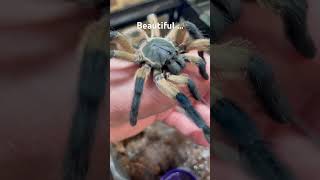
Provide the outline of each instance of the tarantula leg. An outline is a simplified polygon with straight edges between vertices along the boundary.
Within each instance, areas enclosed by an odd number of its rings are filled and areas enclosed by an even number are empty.
[[[135,53],[135,50],[127,39],[128,38],[124,36],[124,35],[117,31],[110,31],[110,39],[111,41],[115,41],[120,44],[122,48],[126,51],[130,53]]]
[[[199,39],[204,38],[204,37],[201,31],[192,23],[188,21],[186,21],[176,26],[167,34],[166,38],[179,45],[184,41],[186,34],[187,31],[193,39]]]
[[[135,79],[135,83],[133,99],[132,101],[130,115],[130,122],[131,126],[135,126],[137,122],[138,112],[140,104],[141,96],[143,92],[144,86],[145,81],[146,81],[148,76],[149,76],[151,69],[151,68],[149,65],[145,64],[145,65],[138,69],[136,73]]]
[[[148,39],[148,37],[147,33],[143,30],[139,28],[129,28],[131,29],[124,30],[123,33],[125,36],[129,37],[129,40],[133,47],[137,49],[139,48],[142,43]]]
[[[251,56],[254,54],[250,42],[247,41],[242,39],[236,39],[223,44],[214,44],[210,46],[210,47],[214,53],[212,54],[214,61],[212,61],[213,65],[212,65],[214,74],[222,74],[224,78],[233,78],[231,79],[240,78],[242,74],[243,75],[244,75],[246,70],[247,70],[247,66]]]
[[[241,77],[241,73],[245,74],[246,72],[257,94],[258,98],[260,98],[265,106],[273,117],[274,119],[278,119],[280,122],[284,122],[291,118],[290,113],[289,107],[284,98],[280,94],[278,87],[276,86],[271,67],[267,64],[258,56],[252,50],[248,49],[246,43],[238,40],[221,45],[213,45],[214,52],[213,56],[215,60],[213,62],[213,66],[216,72],[221,71],[225,76],[231,74],[236,76],[231,78]],[[238,57],[235,61],[234,57]]]
[[[140,62],[139,56],[135,54],[129,53],[124,51],[116,50],[110,50],[110,58],[117,58],[123,60],[125,60],[131,62]]]
[[[199,101],[202,101],[202,98],[193,80],[187,76],[185,75],[172,75],[168,73],[167,75],[166,73],[166,79],[173,82],[177,84],[187,85],[188,88],[190,92],[195,99]]]
[[[187,45],[186,50],[187,51],[193,50],[195,49],[199,51],[204,51],[208,52],[210,47],[210,40],[208,39],[198,39],[191,42],[191,43]]]
[[[175,74],[173,75],[177,75],[181,73],[181,71],[185,66],[185,59],[184,57],[179,55],[180,56],[178,56],[170,61],[169,61],[167,65],[166,65],[170,73]]]
[[[163,73],[155,69],[154,74],[154,81],[160,91],[165,95],[177,101],[181,107],[185,110],[186,113],[197,126],[203,131],[204,135],[208,142],[210,142],[210,129],[200,115],[194,108],[191,103],[189,99],[181,92],[179,90],[175,85],[165,79]]]
[[[158,24],[158,20],[156,15],[155,14],[151,14],[147,16],[147,19],[150,24],[154,25]],[[151,31],[151,37],[160,37],[160,29],[156,28],[152,28]]]
[[[247,167],[258,177],[264,180],[274,179],[281,180],[288,180],[293,179],[291,172],[284,166],[268,148],[262,138],[253,120],[249,116],[249,115],[231,101],[221,96],[215,99],[216,100],[211,107],[212,116],[220,125],[226,134],[238,145],[240,152],[241,159],[245,160]]]
[[[176,26],[171,30],[170,31],[166,36],[167,39],[177,44],[178,45],[180,45],[184,41],[186,34],[186,29],[181,26],[183,25],[179,24]]]
[[[167,65],[165,66],[167,67],[169,72],[175,75],[177,75],[181,73],[182,68],[180,64],[175,61],[169,61]]]
[[[185,27],[190,36],[195,39],[203,39],[204,37],[204,36],[197,26],[193,23],[189,21],[186,21],[182,23],[182,26]]]
[[[184,68],[186,64],[184,57],[179,55],[180,56],[176,56],[178,57],[174,60],[182,67],[180,68]]]
[[[81,43],[81,53],[80,76],[77,89],[77,102],[73,116],[66,149],[63,163],[63,179],[68,180],[72,179],[83,180],[85,179],[88,171],[91,151],[95,136],[95,131],[97,123],[98,123],[99,107],[103,100],[105,95],[108,70],[108,56],[106,52],[107,46],[105,41],[107,37],[106,24],[106,17],[105,17],[87,27]]]
[[[289,40],[300,54],[308,58],[313,58],[316,54],[316,48],[312,39],[309,33],[307,22],[307,15],[308,5],[305,0],[296,0],[292,1],[285,0],[281,1],[261,0],[257,0],[260,5],[267,7],[273,10],[275,13],[280,15],[282,19],[286,35]]]
[[[248,78],[252,84],[253,88],[256,92],[257,96],[261,100],[263,104],[269,112],[272,118],[280,122],[286,122],[292,120],[292,114],[287,101],[281,94],[274,77],[271,66],[262,60],[258,55],[248,48],[249,46],[248,42],[241,40],[236,40],[220,45],[213,45],[214,52],[212,57],[216,60],[213,62],[214,72],[220,71],[219,73],[223,74],[224,77],[231,79],[241,78],[241,73],[244,77],[246,73]]]
[[[261,100],[267,110],[274,120],[276,120],[281,123],[289,122],[293,120],[293,115],[287,99],[281,94],[278,86],[276,82],[270,65],[263,61],[261,57],[255,55],[251,57],[251,58],[248,64],[248,77],[253,86],[258,98]]]
[[[199,70],[199,72],[204,79],[208,80],[209,78],[209,77],[206,70],[206,62],[203,58],[191,55],[183,54],[184,58],[193,63],[197,65]]]

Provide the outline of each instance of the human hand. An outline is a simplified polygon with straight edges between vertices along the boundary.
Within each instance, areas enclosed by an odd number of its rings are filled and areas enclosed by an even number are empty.
[[[137,134],[157,120],[162,120],[169,125],[176,128],[183,134],[190,137],[198,143],[204,145],[209,145],[204,138],[203,133],[188,117],[178,110],[175,102],[161,93],[154,84],[151,75],[145,85],[141,101],[137,125],[133,127],[129,124],[129,113],[133,94],[134,84],[134,78],[133,78],[138,66],[132,63],[117,59],[111,59],[110,62],[110,138],[111,142],[116,142]],[[198,68],[194,65],[188,64],[183,72],[189,75],[195,82],[203,98],[207,101],[207,105],[197,101],[194,101],[194,106],[195,108],[209,125],[210,117],[209,101],[210,97],[210,80],[204,80],[198,72]],[[207,72],[210,73],[210,56],[204,55],[207,62]],[[185,88],[181,88],[186,94],[190,94]],[[194,51],[189,53],[196,55],[197,53]],[[189,96],[191,101],[192,98]]]

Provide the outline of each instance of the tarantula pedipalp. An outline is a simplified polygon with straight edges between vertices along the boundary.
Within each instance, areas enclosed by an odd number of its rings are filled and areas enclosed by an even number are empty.
[[[140,68],[136,72],[135,81],[134,94],[131,106],[130,117],[130,123],[133,127],[137,122],[138,112],[145,81],[152,72],[154,82],[161,92],[170,98],[176,100],[190,118],[203,132],[208,142],[210,141],[210,129],[200,115],[194,108],[188,98],[177,88],[175,84],[182,84],[187,86],[193,97],[197,100],[201,101],[201,97],[192,79],[191,79],[186,75],[181,74],[182,69],[184,68],[186,63],[190,62],[198,66],[199,72],[204,79],[209,79],[208,75],[206,71],[206,62],[201,56],[203,51],[208,51],[210,43],[209,39],[205,39],[199,29],[191,22],[185,21],[172,29],[167,35],[166,37],[160,37],[160,30],[156,28],[151,29],[151,37],[148,37],[146,33],[142,33],[143,35],[142,40],[139,41],[139,45],[135,49],[128,40],[126,36],[119,32],[115,31],[110,31],[110,39],[120,45],[123,50],[110,50],[110,57],[113,57],[139,64]],[[150,24],[157,24],[158,22],[156,15],[151,14],[146,18]],[[200,56],[193,56],[184,53],[192,49],[195,49],[199,51]],[[186,34],[189,34],[187,40],[184,40]],[[194,40],[190,40],[192,36]]]

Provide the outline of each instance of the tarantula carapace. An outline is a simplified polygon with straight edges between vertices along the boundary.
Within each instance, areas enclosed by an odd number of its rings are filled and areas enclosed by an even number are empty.
[[[137,45],[134,47],[125,35],[116,31],[110,31],[110,40],[121,46],[123,50],[110,50],[110,55],[109,56],[139,64],[139,69],[136,71],[134,93],[130,114],[130,123],[132,126],[136,125],[140,101],[146,79],[152,73],[154,82],[160,91],[167,96],[177,101],[187,114],[199,128],[201,128],[208,142],[210,141],[210,129],[202,118],[192,105],[189,99],[177,88],[175,84],[179,84],[186,85],[194,98],[197,100],[201,101],[202,99],[192,79],[191,79],[186,75],[181,74],[182,70],[188,62],[192,63],[198,66],[199,72],[204,79],[209,79],[208,75],[206,71],[206,62],[203,57],[203,51],[208,51],[210,43],[209,39],[204,38],[200,30],[192,23],[188,21],[185,21],[176,26],[164,37],[160,37],[160,30],[156,28],[152,28],[150,37],[141,29],[137,29],[137,32],[140,32],[140,38]],[[150,24],[158,24],[158,20],[155,14],[150,14],[146,17]],[[196,56],[185,54],[186,52],[193,49],[198,50],[200,56]]]

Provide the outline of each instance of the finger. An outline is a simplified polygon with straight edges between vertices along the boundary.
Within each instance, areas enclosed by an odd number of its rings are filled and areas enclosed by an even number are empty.
[[[174,127],[176,129],[184,135],[191,138],[192,140],[201,145],[206,146],[210,145],[208,144],[203,134],[202,130],[197,127],[186,115],[181,112],[175,111],[170,112],[166,118],[165,116],[164,122],[170,126]],[[195,108],[200,114],[208,125],[210,125],[210,109],[206,106],[202,104],[198,103],[195,107]]]
[[[287,136],[283,137],[276,141],[275,146],[275,151],[279,156],[279,158],[285,162],[291,169],[293,173],[297,176],[297,179],[303,179],[316,180],[320,178],[320,176],[318,171],[320,166],[320,151],[318,147],[317,147],[309,141],[306,140],[301,137],[293,136]]]

